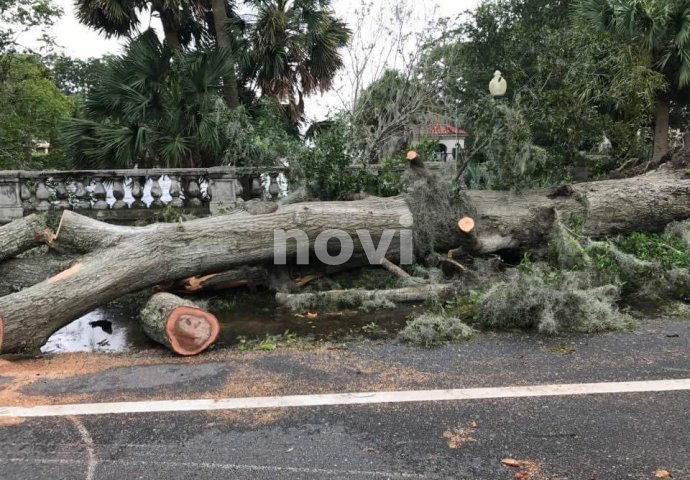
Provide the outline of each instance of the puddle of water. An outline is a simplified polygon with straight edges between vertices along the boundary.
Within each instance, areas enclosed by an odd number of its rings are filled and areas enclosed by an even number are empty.
[[[130,312],[118,307],[109,307],[95,310],[71,323],[54,333],[41,349],[41,353],[95,352],[126,352],[149,345],[149,341],[132,316]]]
[[[262,338],[268,335],[279,335],[289,331],[299,336],[312,336],[317,339],[339,339],[351,333],[363,334],[362,328],[372,323],[377,325],[377,335],[384,330],[392,335],[402,329],[410,315],[421,307],[405,307],[367,312],[320,313],[314,318],[296,314],[276,306],[272,295],[265,294],[242,298],[231,311],[214,312],[222,326],[216,346],[228,346],[238,343],[241,337],[249,339]],[[44,353],[90,352],[128,352],[156,347],[154,343],[145,336],[132,309],[115,305],[95,310],[66,326],[51,336],[41,350]]]

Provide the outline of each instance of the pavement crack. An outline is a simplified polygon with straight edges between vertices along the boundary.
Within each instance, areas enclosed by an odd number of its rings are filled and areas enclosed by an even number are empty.
[[[94,480],[97,464],[97,460],[95,446],[91,435],[81,421],[75,416],[68,416],[68,418],[76,427],[81,437],[87,452],[87,468],[85,478],[87,480]]]

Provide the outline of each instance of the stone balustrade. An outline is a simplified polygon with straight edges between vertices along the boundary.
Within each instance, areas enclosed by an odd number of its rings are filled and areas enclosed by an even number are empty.
[[[31,213],[71,209],[100,220],[123,221],[152,220],[171,209],[187,214],[202,216],[219,213],[235,207],[239,198],[276,198],[287,189],[283,173],[280,169],[212,167],[195,169],[158,169],[51,171],[0,171],[0,224],[5,223]]]

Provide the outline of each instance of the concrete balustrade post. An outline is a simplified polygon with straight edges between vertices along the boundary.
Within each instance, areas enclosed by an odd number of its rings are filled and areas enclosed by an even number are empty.
[[[214,167],[208,169],[208,178],[212,185],[211,190],[212,194],[209,206],[212,215],[220,214],[235,207],[237,202],[236,179],[236,175],[234,169],[230,167]]]
[[[4,224],[16,219],[22,218],[23,214],[22,202],[20,194],[20,180],[18,172],[9,171],[0,173],[0,224]]]

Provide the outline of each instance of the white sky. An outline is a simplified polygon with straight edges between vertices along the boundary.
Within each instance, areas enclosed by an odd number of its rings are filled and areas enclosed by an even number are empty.
[[[64,9],[64,15],[56,24],[52,32],[65,54],[83,59],[101,56],[105,54],[116,54],[121,52],[122,40],[108,39],[92,30],[80,24],[74,16],[73,0],[54,0],[58,5]],[[480,0],[413,0],[415,15],[410,22],[410,28],[418,29],[423,28],[432,17],[454,17],[469,9],[474,9]],[[324,96],[316,95],[306,99],[307,117],[314,119],[323,118],[327,113],[340,107],[341,103],[333,92]],[[354,21],[354,10],[359,4],[360,0],[333,0],[333,6],[337,15],[349,23]],[[372,0],[375,7],[387,0]],[[144,21],[142,26],[146,27],[148,22]]]

